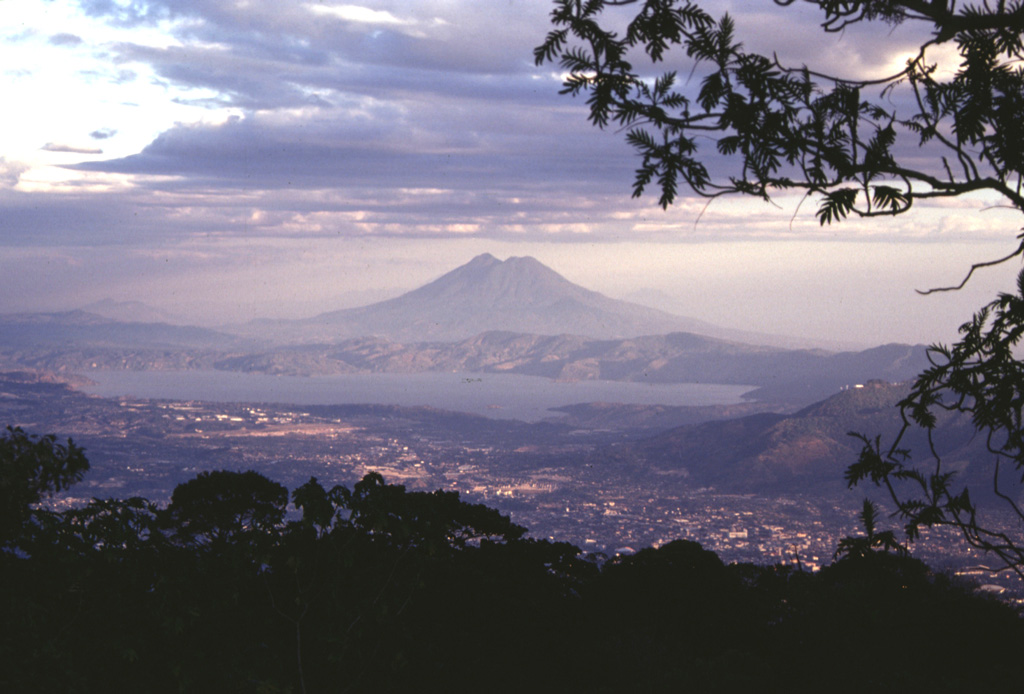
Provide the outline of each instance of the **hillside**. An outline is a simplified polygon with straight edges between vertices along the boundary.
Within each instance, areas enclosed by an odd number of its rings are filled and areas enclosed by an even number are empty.
[[[763,413],[726,421],[717,421],[677,428],[636,445],[631,452],[657,471],[688,475],[696,486],[706,485],[733,492],[789,492],[804,491],[837,492],[844,488],[843,472],[858,456],[862,444],[848,432],[882,437],[883,445],[892,442],[901,425],[897,404],[909,391],[909,386],[875,381],[860,388],[851,388],[790,415]],[[961,418],[945,417],[939,439],[939,450],[949,468],[964,470],[964,481],[979,492],[991,487],[991,480],[980,476],[988,473],[971,469],[968,460],[985,460],[982,443],[973,439],[973,429],[968,421]],[[902,443],[918,461],[929,459],[927,443],[920,430],[910,430]]]
[[[457,342],[396,342],[380,337],[357,337],[334,344],[298,346],[262,350],[235,338],[203,329],[153,324],[118,323],[86,314],[73,314],[73,322],[63,314],[36,314],[34,323],[7,321],[9,329],[0,334],[0,361],[17,367],[57,371],[201,369],[302,376],[352,373],[483,372],[538,376],[564,381],[602,380],[658,384],[705,383],[751,386],[750,398],[799,407],[832,395],[843,387],[876,378],[897,382],[910,379],[926,366],[924,347],[890,344],[862,352],[830,353],[817,350],[788,350],[735,343],[683,332],[618,340],[603,340],[571,335],[541,335],[491,331]]]
[[[246,371],[302,374],[313,368],[319,373],[440,371],[493,372],[539,376],[566,381],[599,380],[656,383],[710,383],[752,386],[752,398],[802,406],[829,396],[846,386],[878,378],[896,382],[910,379],[928,364],[923,346],[888,345],[860,352],[830,353],[818,350],[786,350],[724,341],[684,332],[619,340],[588,339],[574,334],[549,336],[494,331],[454,343],[424,342],[405,344],[372,337],[347,340],[333,346],[313,346],[276,350],[270,353],[242,355],[218,362],[217,368]]]
[[[128,323],[162,323],[174,325],[188,325],[189,322],[187,318],[153,307],[138,301],[117,301],[107,298],[81,307],[82,311],[94,314],[113,320]]]

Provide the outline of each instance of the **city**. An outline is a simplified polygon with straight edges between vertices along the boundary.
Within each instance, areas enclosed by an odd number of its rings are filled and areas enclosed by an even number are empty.
[[[379,472],[387,482],[418,491],[457,490],[465,500],[497,508],[536,537],[572,543],[589,555],[609,557],[680,539],[695,540],[727,562],[790,564],[812,572],[831,562],[840,539],[859,532],[860,492],[833,497],[724,494],[710,488],[693,488],[683,476],[665,474],[618,454],[625,434],[607,429],[584,431],[551,421],[533,424],[418,408],[383,406],[294,406],[269,404],[186,402],[88,396],[54,379],[26,373],[0,374],[0,419],[35,433],[54,433],[84,446],[92,467],[84,480],[54,502],[59,508],[83,504],[92,498],[139,496],[166,503],[175,486],[208,469],[254,470],[293,489],[315,476],[326,488],[339,483],[350,487],[369,472]],[[1020,584],[1007,572],[996,574],[980,569],[986,561],[946,528],[925,532],[912,552],[935,569],[967,576],[990,591],[1021,596]]]

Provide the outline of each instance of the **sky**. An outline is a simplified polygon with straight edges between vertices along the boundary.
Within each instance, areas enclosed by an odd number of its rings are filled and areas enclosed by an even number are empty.
[[[654,197],[630,198],[635,159],[620,133],[590,127],[584,102],[561,95],[558,67],[533,65],[532,50],[549,30],[548,0],[441,0],[344,2],[263,0],[0,0],[0,88],[5,97],[0,130],[0,312],[69,310],[100,300],[141,301],[205,325],[273,316],[298,317],[373,302],[415,288],[487,251],[500,258],[530,255],[585,287],[730,327],[861,344],[949,341],[974,310],[1013,286],[1017,261],[979,274],[963,292],[922,297],[913,290],[958,283],[972,263],[1006,255],[1017,245],[1020,219],[984,196],[925,206],[892,220],[855,220],[822,228],[812,205],[782,197],[771,205],[748,199],[703,200],[685,193],[665,212]],[[851,76],[888,74],[921,40],[911,30],[870,27],[825,36],[813,6],[781,8],[769,0],[703,3],[714,16],[731,10],[745,47]]]

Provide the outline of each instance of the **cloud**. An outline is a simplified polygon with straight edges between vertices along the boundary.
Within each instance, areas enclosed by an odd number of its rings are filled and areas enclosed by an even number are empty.
[[[109,233],[159,236],[198,233],[254,234],[449,235],[465,234],[580,238],[635,233],[668,238],[701,217],[704,201],[683,196],[670,214],[654,209],[657,195],[653,188],[639,201],[629,200],[636,159],[620,132],[595,130],[587,123],[585,103],[558,95],[559,84],[548,68],[533,67],[531,49],[547,32],[549,3],[514,0],[482,6],[477,2],[413,3],[385,0],[361,3],[283,3],[266,0],[227,4],[219,0],[151,0],[146,3],[81,0],[86,13],[124,30],[102,48],[104,61],[126,75],[125,90],[149,76],[175,102],[210,110],[209,119],[178,122],[132,153],[68,166],[80,177],[118,175],[129,183],[104,193],[103,205],[132,209],[130,225],[110,221]],[[747,3],[709,2],[713,14],[735,7],[739,36],[752,50],[779,50],[785,59],[865,70],[891,60],[908,42],[879,32],[825,37],[818,26],[822,17],[808,8],[772,6],[755,14]],[[733,215],[719,215],[714,225],[723,235],[789,233],[789,218],[754,228]],[[60,204],[90,205],[84,180],[69,183]],[[94,141],[107,139],[130,126],[104,119],[111,125],[87,133]],[[47,150],[99,155],[98,149],[50,143]],[[703,148],[715,173],[724,171],[710,141]],[[702,218],[702,234],[719,206]],[[780,31],[802,39],[779,41]],[[813,222],[813,204],[801,209]]]
[[[373,6],[279,3],[256,0],[237,4],[200,0],[146,3],[142,8],[106,1],[88,0],[83,3],[89,13],[120,24],[164,28],[175,42],[153,43],[128,40],[108,46],[114,60],[121,63],[142,62],[152,67],[159,77],[178,88],[213,90],[219,103],[250,109],[277,108],[308,105],[310,93],[388,88],[400,76],[396,87],[439,93],[459,75],[510,74],[532,70],[530,48],[542,36],[548,8],[544,4],[516,2],[496,4],[483,11],[473,2],[425,3],[373,2]]]
[[[171,8],[159,2],[137,2],[130,0],[123,2],[116,0],[79,0],[79,4],[87,15],[93,17],[103,17],[118,27],[135,27],[154,24],[175,14]],[[182,7],[186,7],[188,3],[183,1]]]
[[[25,165],[14,162],[7,161],[4,157],[0,156],[0,183],[3,187],[12,188],[17,185],[21,175],[27,168]]]
[[[75,46],[84,43],[80,36],[68,33],[59,33],[50,37],[49,42],[51,45],[58,46]]]
[[[90,148],[74,146],[60,143],[50,142],[41,147],[40,150],[51,152],[58,152],[84,154],[102,154],[103,150],[96,148]]]
[[[210,0],[153,1],[140,8],[96,0],[84,3],[94,13],[107,14],[117,21],[157,26],[162,21],[179,42],[160,46],[126,41],[110,47],[118,62],[145,63],[170,85],[181,90],[178,102],[215,109],[238,108],[250,115],[299,109],[333,125],[322,145],[298,134],[318,130],[306,116],[295,121],[295,135],[276,125],[262,134],[255,130],[269,120],[247,117],[248,134],[237,128],[216,133],[174,128],[139,154],[107,165],[111,171],[199,176],[199,180],[235,180],[228,167],[246,161],[245,178],[257,185],[317,185],[317,177],[332,176],[344,186],[355,169],[369,182],[395,175],[394,186],[427,185],[422,172],[441,169],[436,142],[445,138],[454,144],[442,154],[450,157],[457,141],[483,143],[474,153],[495,149],[490,175],[525,175],[522,154],[518,164],[501,155],[504,137],[462,115],[469,112],[479,121],[498,120],[511,132],[531,128],[539,119],[530,111],[564,109],[565,124],[579,130],[588,128],[580,104],[555,96],[558,86],[531,65],[531,50],[547,29],[546,4],[515,2],[492,5],[484,12],[471,2],[409,4],[397,2],[286,5],[256,0],[236,6]],[[741,37],[756,49],[777,50],[793,61],[847,68],[885,60],[905,45],[875,31],[850,40],[821,32],[819,13],[796,7],[753,13],[746,4],[710,2],[714,14],[736,5]],[[577,141],[592,149],[599,140],[579,138],[564,125],[547,133],[547,141],[536,148],[537,158],[530,167],[534,174],[554,172],[556,183],[566,158],[549,162],[545,153],[566,154]],[[382,130],[401,132],[413,151],[401,154],[362,128],[352,114],[369,111]],[[595,159],[617,147],[600,144],[598,152],[572,151],[567,160],[586,160],[592,171],[612,172]],[[487,162],[467,154],[458,161],[467,180],[478,175]],[[614,159],[627,182],[636,160]],[[778,43],[779,27],[785,25],[786,34],[807,39]],[[191,163],[184,161],[189,149],[210,156]],[[244,137],[257,140],[257,145],[242,145]]]
[[[402,20],[385,10],[376,10],[365,7],[353,5],[335,5],[309,4],[306,8],[315,15],[319,15],[336,18],[351,22],[371,24],[395,25],[410,24],[410,20]]]
[[[514,196],[516,188],[569,185],[580,193],[587,175],[599,187],[601,175],[611,176],[620,191],[633,165],[622,139],[587,128],[582,104],[562,101],[551,82],[542,83],[532,74],[508,77],[452,75],[444,88],[437,79],[427,87],[414,70],[403,72],[387,70],[349,77],[348,89],[331,91],[332,105],[296,104],[289,108],[256,111],[215,124],[181,124],[163,133],[137,154],[119,159],[80,164],[78,170],[174,176],[196,185],[243,185],[252,189],[368,187],[397,188],[501,189]]]

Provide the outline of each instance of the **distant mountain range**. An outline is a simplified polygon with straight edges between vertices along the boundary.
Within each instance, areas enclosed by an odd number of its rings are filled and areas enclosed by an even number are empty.
[[[159,323],[184,326],[190,323],[185,317],[156,308],[139,301],[117,301],[107,298],[81,307],[81,311],[100,316],[111,320],[128,323]]]
[[[398,343],[378,338],[356,338],[328,348],[304,347],[245,357],[229,365],[234,370],[285,372],[288,364],[317,365],[320,370],[395,372],[430,371],[480,371],[540,376],[564,381],[597,380],[660,383],[709,383],[747,385],[758,389],[755,398],[795,404],[807,404],[833,394],[842,387],[880,378],[895,382],[910,379],[928,365],[923,346],[887,345],[859,352],[830,353],[818,350],[792,350],[740,344],[687,333],[614,340],[600,340],[571,335],[549,336],[495,331],[484,333],[456,343]]]
[[[897,381],[909,380],[927,365],[923,346],[889,345],[859,352],[830,353],[817,350],[787,350],[739,344],[686,333],[621,340],[599,340],[570,335],[550,336],[500,332],[484,333],[456,343],[438,342],[400,343],[374,337],[353,338],[334,345],[314,345],[269,349],[245,349],[234,337],[157,325],[100,323],[83,328],[50,324],[20,336],[0,319],[0,367],[6,359],[19,367],[84,373],[94,369],[208,369],[297,376],[379,372],[404,373],[433,371],[506,373],[546,377],[564,381],[595,380],[659,383],[707,383],[749,385],[754,391],[750,397],[791,407],[805,405],[833,394],[841,388],[876,378]],[[173,342],[186,334],[204,344],[193,347]]]
[[[292,375],[320,375],[357,372],[478,371],[542,376],[567,381],[592,379],[657,383],[714,383],[752,386],[756,399],[800,407],[833,394],[842,387],[876,379],[898,382],[911,378],[927,366],[924,346],[886,345],[856,352],[833,352],[751,344],[706,334],[724,329],[607,297],[574,284],[532,258],[510,258],[503,262],[486,253],[412,292],[365,307],[332,312],[304,320],[255,322],[234,333],[148,320],[163,317],[134,302],[102,302],[92,308],[121,320],[82,310],[44,314],[12,314],[0,316],[0,365],[67,371],[99,369],[212,369]]]
[[[132,349],[148,348],[197,349],[217,348],[226,349],[237,348],[246,343],[235,336],[201,327],[173,325],[161,322],[137,322],[119,320],[79,309],[65,312],[8,314],[0,315],[0,348],[19,349],[62,347],[112,347]]]
[[[611,403],[587,403],[566,407],[568,425],[630,433],[595,454],[594,466],[610,461],[658,475],[687,477],[693,487],[710,486],[725,492],[840,491],[844,468],[855,459],[860,446],[848,434],[850,430],[891,438],[901,424],[895,404],[908,392],[905,383],[928,366],[925,346],[892,344],[856,351],[784,348],[758,339],[737,340],[733,331],[610,298],[575,285],[532,258],[497,259],[487,253],[413,291],[388,301],[292,321],[265,321],[222,331],[172,323],[175,318],[134,302],[99,302],[88,310],[0,315],[0,370],[31,369],[87,376],[98,370],[221,370],[261,374],[320,375],[353,373],[474,372],[532,375],[565,381],[598,380],[659,384],[686,383],[747,385],[753,389],[745,403],[702,408],[633,406]],[[991,480],[974,479],[969,460],[988,460],[967,420],[949,421],[943,450],[953,468],[961,468],[973,488],[991,488]],[[919,436],[905,439],[919,457],[926,448]],[[665,432],[639,442],[635,438],[656,431]]]

